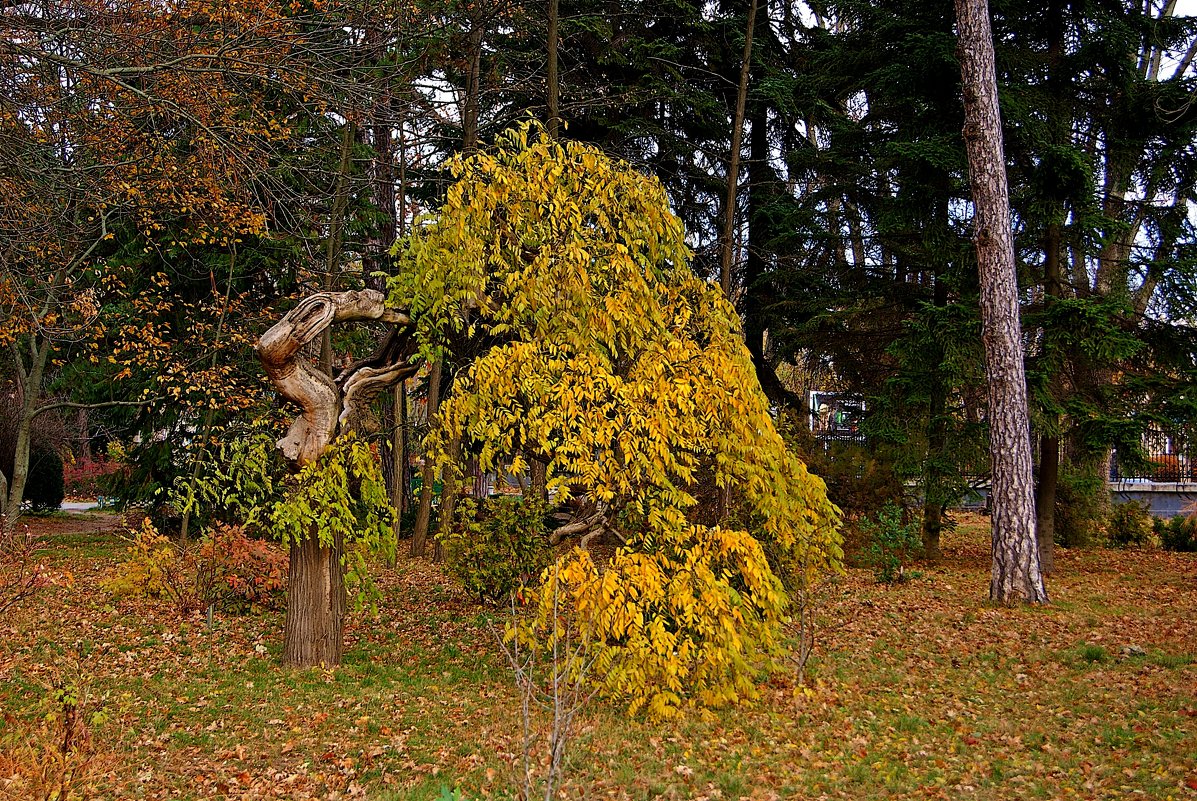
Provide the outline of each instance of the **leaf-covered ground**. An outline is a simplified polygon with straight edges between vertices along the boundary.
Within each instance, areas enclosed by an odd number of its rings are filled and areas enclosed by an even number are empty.
[[[596,702],[587,707],[569,755],[566,797],[627,799],[1106,798],[1197,799],[1197,556],[1156,551],[1085,550],[1060,552],[1048,608],[1007,609],[988,606],[987,519],[967,516],[946,541],[946,562],[895,588],[876,585],[868,572],[852,570],[828,591],[807,687],[783,675],[769,681],[757,706],[654,724],[627,719],[619,710]],[[45,557],[74,580],[48,589],[34,602],[0,617],[0,798],[27,799],[63,790],[88,798],[312,798],[435,799],[454,786],[467,798],[512,798],[522,753],[519,699],[489,625],[500,614],[469,601],[433,564],[406,560],[382,576],[386,598],[377,620],[358,617],[350,627],[347,664],[332,671],[289,672],[278,667],[280,615],[179,619],[167,605],[148,601],[114,603],[98,585],[115,570],[122,547],[110,516],[78,516],[41,523],[48,538]],[[65,726],[60,686],[76,691],[85,725]],[[70,756],[60,756],[67,728],[74,740]]]

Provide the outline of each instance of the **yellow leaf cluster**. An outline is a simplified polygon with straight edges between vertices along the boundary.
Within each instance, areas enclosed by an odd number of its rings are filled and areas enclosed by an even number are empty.
[[[841,557],[837,509],[826,499],[824,484],[787,450],[778,434],[739,329],[739,318],[719,290],[692,274],[683,228],[659,183],[583,144],[555,142],[530,124],[509,132],[494,149],[454,163],[455,183],[440,214],[421,225],[401,252],[401,275],[392,282],[391,303],[412,313],[426,356],[440,356],[451,338],[467,337],[476,356],[458,376],[428,443],[441,465],[448,465],[448,443],[457,437],[477,454],[483,469],[522,471],[531,458],[547,463],[549,491],[559,500],[580,496],[606,510],[628,544],[608,566],[595,566],[582,552],[573,555],[561,577],[594,641],[603,643],[607,689],[660,716],[689,700],[715,706],[751,696],[751,679],[776,644],[786,601],[779,574],[835,570]],[[745,498],[754,523],[752,532],[707,527],[696,522],[694,490],[704,469]]]

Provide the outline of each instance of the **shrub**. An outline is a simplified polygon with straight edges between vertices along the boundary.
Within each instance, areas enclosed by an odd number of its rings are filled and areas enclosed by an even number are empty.
[[[256,606],[279,606],[286,586],[287,557],[276,545],[248,538],[240,527],[220,526],[197,541],[189,543],[175,542],[160,534],[148,518],[133,536],[126,558],[116,576],[102,584],[103,588],[116,597],[148,597],[172,601],[180,615],[215,605],[230,611],[247,611]]]
[[[630,715],[644,710],[650,718],[669,718],[688,705],[719,707],[759,697],[754,678],[777,665],[783,653],[787,598],[779,577],[771,570],[760,542],[744,531],[680,524],[679,528],[654,531],[654,549],[650,554],[621,548],[601,567],[587,550],[577,547],[558,560],[557,567],[545,574],[547,583],[530,591],[535,616],[541,629],[564,608],[572,614],[580,637],[593,649],[594,673],[601,693],[627,702]]]
[[[1197,514],[1180,514],[1166,520],[1156,517],[1153,522],[1153,529],[1161,544],[1166,550],[1185,552],[1197,552]]]
[[[41,514],[48,513],[59,509],[65,496],[64,483],[64,467],[62,458],[56,450],[45,448],[36,448],[30,454],[28,478],[24,491],[24,500],[29,503],[33,512]]]
[[[1055,539],[1056,543],[1064,547],[1085,547],[1099,540],[1108,505],[1108,495],[1103,476],[1096,472],[1078,469],[1062,465],[1057,491]]]
[[[219,525],[200,542],[199,561],[214,564],[218,576],[217,601],[226,608],[243,611],[255,606],[274,608],[280,607],[287,586],[288,557],[280,547],[266,541],[248,537],[242,527]]]
[[[10,524],[4,516],[0,516],[0,615],[11,607],[34,596],[41,588],[51,581],[44,564],[34,557],[40,540],[27,525]]]
[[[75,462],[65,468],[64,479],[66,493],[68,497],[85,499],[98,498],[104,495],[103,487],[107,477],[118,469],[117,465],[109,461],[85,459]]]
[[[858,525],[865,540],[862,553],[863,562],[872,568],[878,582],[890,584],[905,580],[905,566],[922,550],[918,520],[903,521],[903,510],[895,504],[889,502],[873,517],[863,518]]]
[[[1145,502],[1129,501],[1124,503],[1115,504],[1111,510],[1107,526],[1107,538],[1110,544],[1119,547],[1145,547],[1158,544],[1153,527],[1153,519]]]
[[[791,423],[781,430],[788,446],[804,460],[810,472],[821,477],[825,481],[827,497],[849,516],[875,514],[894,499],[902,496],[904,489],[892,459],[877,449],[852,442],[836,442],[822,443],[805,427]]]
[[[457,519],[461,521],[446,534],[437,536],[444,548],[447,565],[469,593],[482,601],[498,602],[506,599],[510,592],[537,578],[551,561],[552,552],[549,546],[545,504],[537,499],[494,497],[479,504],[469,499],[460,499]]]

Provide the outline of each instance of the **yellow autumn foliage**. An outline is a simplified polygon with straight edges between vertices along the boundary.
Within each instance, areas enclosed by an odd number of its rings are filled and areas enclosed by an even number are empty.
[[[777,571],[811,573],[836,569],[841,557],[837,510],[826,498],[824,484],[787,450],[778,434],[742,338],[739,317],[718,289],[692,274],[683,230],[660,183],[582,143],[557,143],[530,123],[507,133],[492,150],[458,160],[452,167],[456,179],[439,214],[420,225],[401,254],[399,277],[392,281],[390,302],[413,315],[425,356],[440,357],[450,341],[468,340],[475,355],[457,377],[428,443],[443,467],[454,434],[478,455],[483,469],[523,471],[531,457],[547,463],[548,489],[558,500],[582,496],[619,522],[627,543],[609,564],[595,564],[583,550],[569,554],[555,572],[584,631],[601,646],[600,665],[606,689],[657,716],[689,703],[716,706],[753,696],[753,681],[777,648],[787,600]],[[700,470],[711,470],[718,487],[734,487],[754,521],[753,532],[706,527],[692,520]]]

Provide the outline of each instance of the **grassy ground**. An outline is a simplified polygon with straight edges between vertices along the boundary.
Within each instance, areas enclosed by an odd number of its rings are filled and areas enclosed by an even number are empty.
[[[1151,551],[1064,551],[1048,584],[1054,603],[1047,608],[1009,609],[988,607],[987,519],[967,516],[945,543],[946,560],[908,583],[888,589],[855,569],[829,589],[822,613],[812,679],[804,688],[783,674],[769,681],[757,706],[651,725],[597,702],[586,708],[570,752],[565,797],[629,799],[1108,798],[1197,799],[1197,556]],[[180,619],[164,604],[112,600],[98,586],[115,568],[122,549],[109,517],[90,515],[51,520],[45,556],[72,580],[45,590],[36,602],[0,616],[0,799],[46,796],[53,783],[89,798],[307,798],[436,799],[455,786],[467,797],[510,798],[523,753],[518,696],[489,628],[494,611],[472,603],[426,562],[405,561],[383,577],[387,597],[378,620],[359,618],[349,627],[347,664],[332,671],[288,672],[276,666],[282,627],[280,615]],[[67,725],[58,686],[74,693],[84,725]],[[65,733],[75,739],[72,756],[60,756]]]

